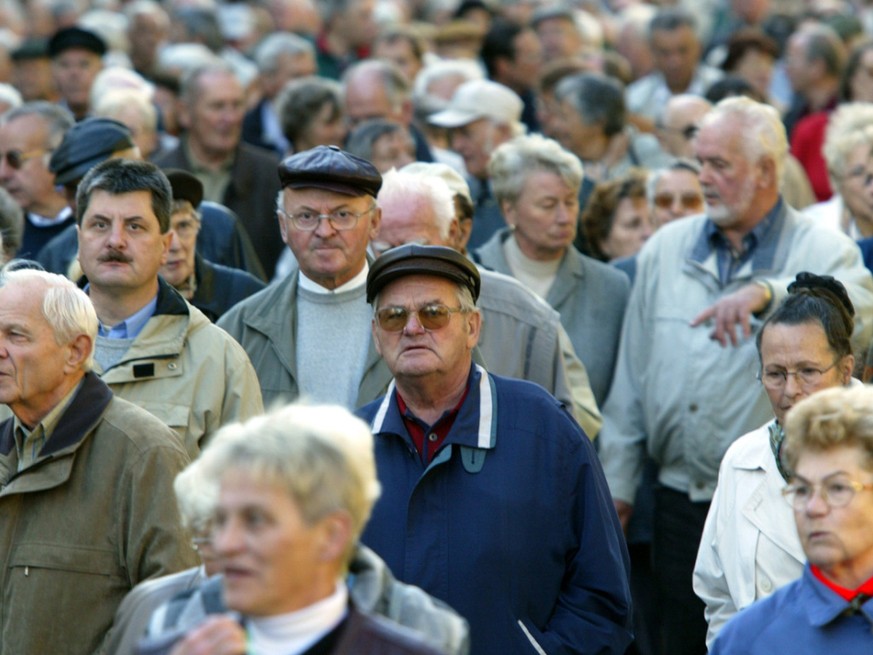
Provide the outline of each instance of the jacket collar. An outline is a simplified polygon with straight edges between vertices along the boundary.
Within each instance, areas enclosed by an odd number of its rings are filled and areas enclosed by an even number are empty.
[[[798,591],[798,603],[804,610],[812,627],[820,628],[837,620],[850,607],[850,603],[844,600],[818,580],[811,571],[808,563],[804,568]],[[873,622],[873,598],[869,598],[862,606],[860,610],[866,617],[868,621]]]
[[[2,491],[3,495],[14,493],[24,493],[52,488],[64,483],[71,474],[74,458],[68,456],[79,448],[100,420],[113,397],[112,391],[93,371],[85,375],[81,385],[61,417],[56,429],[41,451],[39,461],[24,471],[25,475],[11,473]],[[14,418],[9,418],[0,425],[0,457],[5,459],[14,447]]]
[[[496,391],[493,379],[480,364],[473,364],[471,369],[468,394],[449,433],[446,438],[445,443],[487,450],[493,449],[496,445],[497,411]],[[395,381],[393,379],[371,423],[372,432],[398,435],[412,446],[412,442],[407,432],[397,404]]]

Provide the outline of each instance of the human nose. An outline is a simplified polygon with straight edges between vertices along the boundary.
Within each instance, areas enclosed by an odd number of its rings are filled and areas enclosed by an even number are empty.
[[[211,544],[215,553],[220,556],[227,556],[239,552],[243,547],[245,541],[243,531],[238,521],[229,519],[214,527],[211,539]]]
[[[830,509],[830,507],[825,496],[826,493],[823,484],[814,484],[810,486],[810,495],[803,506],[803,512],[810,516],[819,516],[827,514]]]
[[[177,252],[181,249],[182,245],[181,240],[176,230],[174,228],[171,232],[172,235],[170,245],[170,252]]]
[[[330,219],[329,215],[323,214],[318,216],[318,223],[314,231],[318,236],[323,237],[330,236],[337,232]]]
[[[786,371],[786,377],[784,385],[783,394],[790,398],[796,398],[803,393],[803,387],[799,379],[798,372],[796,371]]]
[[[407,321],[403,331],[406,335],[420,334],[426,331],[419,319],[417,311],[410,311],[408,315]]]

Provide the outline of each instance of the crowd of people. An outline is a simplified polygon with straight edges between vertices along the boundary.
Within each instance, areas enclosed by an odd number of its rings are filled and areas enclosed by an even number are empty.
[[[873,647],[873,207],[873,4],[857,0],[130,0],[0,0],[0,651],[24,655],[561,654],[670,655],[861,652]]]

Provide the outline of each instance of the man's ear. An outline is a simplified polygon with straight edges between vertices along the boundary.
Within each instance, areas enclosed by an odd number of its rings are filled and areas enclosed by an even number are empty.
[[[92,353],[93,347],[93,343],[90,337],[84,334],[79,334],[68,344],[65,357],[64,366],[65,372],[72,372],[81,370],[84,363]]]

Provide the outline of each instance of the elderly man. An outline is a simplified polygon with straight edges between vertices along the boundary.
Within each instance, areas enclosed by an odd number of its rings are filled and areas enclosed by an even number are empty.
[[[378,229],[381,214],[374,200],[383,180],[373,165],[334,146],[321,146],[287,157],[278,168],[282,187],[276,212],[283,241],[292,251],[298,265],[287,278],[238,304],[222,317],[218,324],[238,340],[248,354],[257,372],[266,406],[279,402],[285,403],[301,396],[354,408],[381,395],[390,380],[390,374],[371,343],[367,331],[370,314],[364,298],[367,270],[367,244]]]
[[[679,158],[693,158],[694,153],[692,143],[697,131],[700,119],[711,110],[712,104],[701,96],[689,94],[679,94],[671,97],[667,102],[657,123],[656,135],[663,150],[671,156]]]
[[[233,339],[190,304],[158,274],[161,266],[166,262],[173,234],[170,230],[172,194],[169,182],[163,173],[149,162],[110,159],[93,168],[80,183],[77,198],[78,260],[88,283],[86,289],[101,322],[95,349],[95,370],[117,394],[144,407],[176,431],[193,459],[223,423],[260,414],[263,409],[256,376],[245,353]]]
[[[691,589],[693,565],[721,459],[730,442],[771,418],[771,407],[760,387],[752,383],[757,363],[754,336],[762,318],[785,295],[788,282],[801,270],[833,275],[845,283],[856,309],[855,346],[867,346],[873,326],[873,280],[862,264],[858,248],[848,237],[801,217],[781,199],[779,188],[788,143],[778,113],[772,108],[742,97],[722,101],[703,120],[695,144],[707,214],[668,223],[656,232],[640,253],[636,280],[628,306],[612,391],[605,406],[600,455],[622,521],[629,517],[646,449],[660,467],[656,494],[653,551],[666,653],[705,653],[703,607]]]
[[[0,605],[0,649],[5,653],[103,653],[116,609],[127,592],[140,581],[191,567],[197,560],[181,527],[172,492],[172,480],[189,460],[172,431],[146,411],[118,397],[90,370],[99,321],[87,296],[62,276],[31,270],[5,271],[0,292],[0,399],[15,415],[0,424],[0,510],[3,528],[0,532],[0,592],[5,601]]]
[[[434,158],[424,136],[412,123],[413,115],[412,90],[411,84],[404,76],[401,70],[392,62],[381,60],[369,60],[352,65],[342,77],[345,112],[350,124],[353,128],[364,121],[377,118],[394,121],[404,126],[409,132],[415,143],[415,160],[431,162]]]
[[[52,73],[62,104],[68,108],[77,120],[85,118],[90,110],[90,90],[97,75],[103,68],[102,58],[108,48],[102,38],[92,31],[75,26],[60,28],[48,41],[48,51],[52,61]]]
[[[64,108],[46,101],[34,101],[9,111],[0,118],[0,141],[4,151],[0,160],[0,184],[14,199],[25,212],[24,233],[18,256],[31,259],[35,259],[40,250],[55,236],[76,221],[63,193],[56,188],[55,178],[48,165],[51,154],[60,144],[65,134],[74,124],[73,116]]]
[[[386,396],[360,410],[376,434],[376,463],[384,492],[361,539],[383,557],[398,579],[417,585],[451,605],[471,623],[471,651],[478,654],[567,653],[623,653],[630,640],[627,553],[593,447],[570,415],[543,389],[527,382],[494,376],[473,363],[472,352],[480,336],[482,318],[475,304],[482,286],[478,269],[465,257],[450,248],[410,244],[390,250],[374,262],[367,279],[367,296],[373,307],[373,340],[395,378]]]
[[[869,652],[873,647],[870,625],[873,620],[873,429],[873,391],[867,386],[825,390],[801,402],[788,413],[784,447],[785,459],[792,478],[782,492],[792,507],[800,543],[808,560],[801,578],[745,609],[727,624],[710,651],[714,655],[761,655],[780,651],[786,643],[791,643],[791,652],[799,655]]]
[[[193,174],[180,170],[167,170],[166,174],[172,189],[173,201],[170,225],[172,235],[166,261],[160,270],[161,277],[174,287],[189,302],[214,322],[234,305],[264,288],[265,284],[259,279],[244,271],[214,263],[204,258],[197,250],[197,242],[202,222],[201,205],[203,190],[201,183]]]
[[[208,64],[192,70],[183,77],[179,119],[185,131],[177,148],[156,158],[154,162],[163,168],[178,168],[194,173],[204,185],[204,199],[225,205],[236,214],[250,237],[267,278],[271,278],[282,249],[278,229],[273,218],[272,203],[279,189],[275,169],[277,158],[263,149],[241,142],[241,131],[245,108],[244,90],[232,69],[225,64]]]
[[[277,32],[266,37],[259,43],[255,52],[255,59],[258,69],[258,78],[261,100],[246,113],[243,121],[241,139],[247,143],[276,151],[279,156],[284,155],[289,149],[290,144],[283,131],[276,107],[276,102],[280,92],[289,81],[314,74],[316,70],[315,53],[314,46],[306,39],[293,33]]]
[[[496,231],[507,226],[490,188],[488,169],[488,161],[492,151],[503,143],[526,132],[522,121],[523,103],[516,93],[501,84],[486,80],[471,80],[460,85],[455,91],[447,108],[431,116],[429,120],[432,124],[450,129],[450,142],[452,149],[463,157],[471,192],[475,203],[475,214],[469,244],[471,249],[482,245]]]
[[[561,326],[559,314],[512,277],[480,268],[482,287],[478,305],[483,315],[482,333],[478,343],[479,353],[494,374],[528,380],[541,385],[569,407],[589,437],[594,438],[600,429],[601,418],[584,366],[576,355],[569,337]],[[451,190],[439,173],[427,171],[435,164],[417,164],[417,173],[392,171],[386,174],[377,198],[383,216],[373,246],[385,249],[411,243],[445,246],[458,250],[459,226]]]
[[[640,124],[656,121],[671,96],[679,94],[691,94],[702,96],[709,86],[723,76],[721,71],[701,63],[700,59],[702,51],[694,16],[683,7],[667,7],[659,9],[649,24],[648,38],[653,58],[654,71],[629,85],[626,92],[628,110],[636,116]]]

